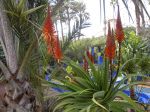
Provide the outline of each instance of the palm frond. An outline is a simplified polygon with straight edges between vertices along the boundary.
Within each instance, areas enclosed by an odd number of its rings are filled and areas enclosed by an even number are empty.
[[[132,22],[134,22],[129,9],[128,6],[127,2],[124,1],[126,0],[122,0],[122,1],[126,8],[128,12],[130,19],[131,17]]]
[[[139,1],[143,8],[149,19],[150,19],[150,16],[145,6],[142,1],[143,0],[139,0]]]
[[[15,73],[17,69],[17,60],[16,51],[15,47],[13,43],[13,38],[12,31],[10,26],[9,21],[6,14],[4,13],[4,9],[5,7],[3,5],[3,1],[1,1],[0,8],[1,6],[0,14],[1,18],[0,23],[0,30],[1,28],[0,32],[1,36],[0,37],[2,39],[0,39],[3,49],[4,52],[7,65],[12,73]],[[14,61],[11,61],[12,60]]]
[[[31,54],[35,47],[37,43],[37,40],[34,40],[31,44],[26,52],[20,67],[18,71],[17,76],[18,79],[23,78],[21,77],[25,74],[22,73],[24,73],[24,69],[26,65],[27,67],[27,64],[30,58]]]
[[[79,20],[76,20],[76,23],[75,21],[70,37],[68,33],[68,37],[63,45],[63,48],[62,48],[64,52],[68,46],[69,46],[72,41],[73,40],[80,36],[83,36],[85,34],[81,34],[80,30],[86,28],[90,26],[90,23],[88,23],[86,18],[84,19],[83,17],[79,23]]]
[[[52,12],[52,16],[56,15],[58,13],[58,9],[65,3],[63,2],[67,2],[69,0],[58,0],[58,2],[56,6],[54,7]]]

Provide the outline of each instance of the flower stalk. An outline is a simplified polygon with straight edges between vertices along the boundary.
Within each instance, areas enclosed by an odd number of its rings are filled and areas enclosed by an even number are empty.
[[[121,43],[119,43],[119,47],[118,56],[118,64],[116,74],[113,80],[112,81],[113,85],[115,83],[119,74],[120,67],[121,59]]]
[[[42,31],[44,35],[44,39],[47,45],[48,54],[52,54],[53,56],[57,61],[59,63],[62,58],[62,54],[59,41],[58,35],[57,35],[52,21],[51,16],[50,7],[48,7],[47,16],[44,23],[43,29]]]

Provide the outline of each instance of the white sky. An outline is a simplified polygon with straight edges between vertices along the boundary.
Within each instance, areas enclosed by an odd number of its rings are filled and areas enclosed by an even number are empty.
[[[86,5],[87,9],[87,13],[88,12],[90,13],[90,17],[91,27],[84,30],[83,33],[86,34],[84,35],[88,37],[95,36],[99,36],[104,34],[104,21],[102,16],[101,18],[101,23],[100,20],[100,4],[99,0],[82,0]],[[113,14],[113,10],[114,10],[110,3],[107,0],[106,2],[106,21],[110,19],[116,18],[116,11],[114,16]],[[125,13],[128,11],[124,11],[124,13],[124,14],[121,13],[121,19],[123,15],[125,17],[123,18],[127,18],[125,20],[129,22],[128,17],[128,16],[126,17]],[[121,11],[122,13],[123,9],[121,5],[120,7],[120,13]],[[123,25],[124,24],[125,24],[123,20],[122,18]],[[101,14],[102,15],[103,17],[103,14]]]
[[[79,1],[83,1],[86,5],[86,11],[89,12],[90,16],[90,20],[89,21],[91,24],[91,26],[82,30],[82,32],[85,36],[86,37],[90,37],[97,36],[95,37],[99,36],[104,35],[104,21],[102,16],[101,23],[100,20],[100,0],[76,0]],[[132,17],[134,21],[133,23],[131,20],[130,18],[129,20],[129,16],[127,11],[125,7],[122,2],[122,0],[117,0],[119,1],[120,9],[120,13],[123,26],[134,26],[136,25],[135,21],[135,17],[134,6],[131,0],[128,0],[129,8],[131,12]],[[110,3],[111,0],[105,0],[106,2],[106,20],[112,19],[114,18],[115,20],[117,13],[117,9],[116,11],[117,7],[115,10],[115,13],[113,13],[114,11],[113,12],[113,7]],[[149,6],[147,0],[143,0],[145,5],[146,5],[146,8],[150,15],[150,4]],[[61,37],[60,25],[58,25],[58,33]],[[68,26],[64,25],[64,33],[67,33],[67,27]],[[149,25],[150,25],[150,19],[149,22],[147,18],[147,20]],[[148,17],[146,16],[145,16],[146,18]],[[113,23],[112,26],[114,25]]]
[[[80,0],[78,1],[82,1],[86,4],[87,12],[89,12],[90,16],[90,19],[91,27],[87,28],[82,31],[85,35],[87,37],[95,36],[99,36],[105,34],[102,32],[104,32],[103,30],[104,26],[103,21],[105,20],[102,20],[101,24],[100,21],[100,3],[99,1],[101,0]],[[121,0],[119,0],[120,6],[120,12],[123,26],[131,26],[135,25],[135,20],[134,23],[129,18],[128,13],[126,9]],[[114,16],[113,13],[113,8],[109,2],[110,0],[108,1],[106,0],[106,20],[111,19],[116,18],[117,11],[116,9]],[[134,6],[132,2],[130,1],[128,1],[130,5],[129,7],[133,18],[134,21],[135,19]],[[150,11],[150,5],[147,10],[148,10],[149,13]],[[148,0],[143,1],[145,2]],[[146,2],[145,4],[147,4]]]
[[[99,0],[82,0],[86,5],[87,12],[89,12],[90,16],[90,21],[88,21],[92,24],[91,25],[90,27],[83,30],[84,35],[88,37],[95,36],[99,35],[102,31],[102,27],[99,25],[101,25],[100,22],[100,12],[99,3],[100,5]]]

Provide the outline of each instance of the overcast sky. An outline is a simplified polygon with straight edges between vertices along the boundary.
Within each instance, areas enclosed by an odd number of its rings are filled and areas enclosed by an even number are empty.
[[[102,13],[101,22],[100,21],[100,4],[99,0],[82,0],[86,5],[87,8],[87,12],[91,13],[90,14],[90,19],[91,27],[88,28],[83,31],[83,33],[86,34],[84,35],[88,37],[95,36],[99,36],[104,34],[104,24],[103,15]],[[110,19],[115,19],[116,17],[116,9],[114,14],[113,12],[114,10],[112,5],[107,1],[106,4],[106,21]],[[126,24],[126,26],[128,22],[129,24],[129,17],[127,16],[127,12],[122,4],[121,3],[120,10],[120,11],[124,13],[121,13],[121,16],[123,24]],[[125,21],[125,23],[123,20],[124,17]],[[123,18],[122,17],[123,15]]]
[[[100,3],[99,1],[101,0],[80,0],[78,1],[82,1],[86,4],[87,12],[89,12],[90,16],[90,19],[91,27],[87,28],[88,29],[83,30],[83,34],[84,33],[86,37],[97,36],[103,35],[104,33],[103,34],[104,30],[103,32],[104,25],[103,23],[104,19],[100,24]],[[125,7],[121,1],[122,0],[119,0],[120,4],[121,19],[122,19],[123,26],[131,26],[135,25],[135,20],[134,22],[129,19],[128,13]],[[106,4],[106,20],[107,20],[111,19],[116,18],[117,11],[116,9],[114,14],[113,12],[113,8],[111,4],[107,1]],[[128,1],[130,5],[129,6],[133,19],[134,21],[135,19],[134,6],[132,2],[130,1]],[[150,12],[150,6],[148,7],[147,8],[148,12]],[[145,0],[145,2],[148,1],[146,0]],[[149,4],[147,3],[144,4]],[[102,16],[101,18],[103,18]]]
[[[104,24],[103,15],[101,18],[101,23],[100,20],[100,0],[76,0],[79,1],[83,1],[86,5],[86,11],[90,14],[90,18],[89,22],[91,23],[91,26],[82,30],[82,33],[86,36],[84,37],[88,37],[88,38],[93,36],[95,37],[104,35]],[[136,22],[131,20],[129,17],[128,13],[125,7],[122,2],[122,0],[117,0],[119,1],[120,9],[120,13],[123,26],[135,26],[136,24]],[[114,11],[114,9],[112,5],[111,5],[109,1],[111,0],[106,0],[106,20],[112,19],[116,19],[117,12],[117,8],[116,7]],[[131,14],[133,18],[134,21],[135,19],[135,17],[134,6],[131,0],[128,0],[129,8],[131,12]],[[146,8],[149,13],[150,13],[150,4],[149,6],[147,0],[143,0],[145,5],[146,5]],[[67,31],[68,31],[67,25],[63,25],[65,26],[63,27],[65,35],[67,35]],[[58,23],[58,33],[60,36],[61,39],[61,33],[60,26]],[[115,26],[114,22],[113,24],[110,25]],[[150,24],[150,19],[149,21],[149,26]],[[73,26],[72,22],[71,25]],[[147,18],[147,16],[144,17]],[[148,21],[148,19],[145,20]]]

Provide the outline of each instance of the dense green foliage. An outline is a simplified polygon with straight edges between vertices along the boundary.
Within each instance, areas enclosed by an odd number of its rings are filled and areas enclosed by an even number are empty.
[[[88,48],[101,46],[104,47],[105,39],[102,37],[98,38],[100,37],[96,38],[85,38],[78,40],[73,41],[70,45],[66,50],[64,53],[65,55],[66,56],[72,59],[72,60],[82,62],[83,58],[83,54]]]
[[[127,96],[121,92],[121,91],[130,86],[130,85],[131,84],[122,86],[122,85],[126,79],[130,78],[130,76],[125,78],[120,82],[117,84],[113,84],[109,82],[107,67],[108,67],[107,62],[106,62],[105,66],[103,66],[95,67],[89,60],[88,62],[90,65],[90,72],[86,72],[81,66],[70,60],[65,62],[70,66],[71,67],[72,67],[73,74],[68,74],[69,80],[56,80],[57,84],[51,82],[47,82],[47,84],[49,84],[52,86],[61,88],[66,90],[69,92],[61,93],[59,97],[58,102],[54,110],[54,111],[60,108],[65,112],[71,111],[74,112],[87,112],[85,111],[91,112],[95,112],[100,110],[103,112],[111,111],[116,112],[126,112],[128,107],[129,108],[133,108],[140,112],[142,112],[138,107],[136,103],[133,101]],[[119,107],[116,105],[120,105]]]

